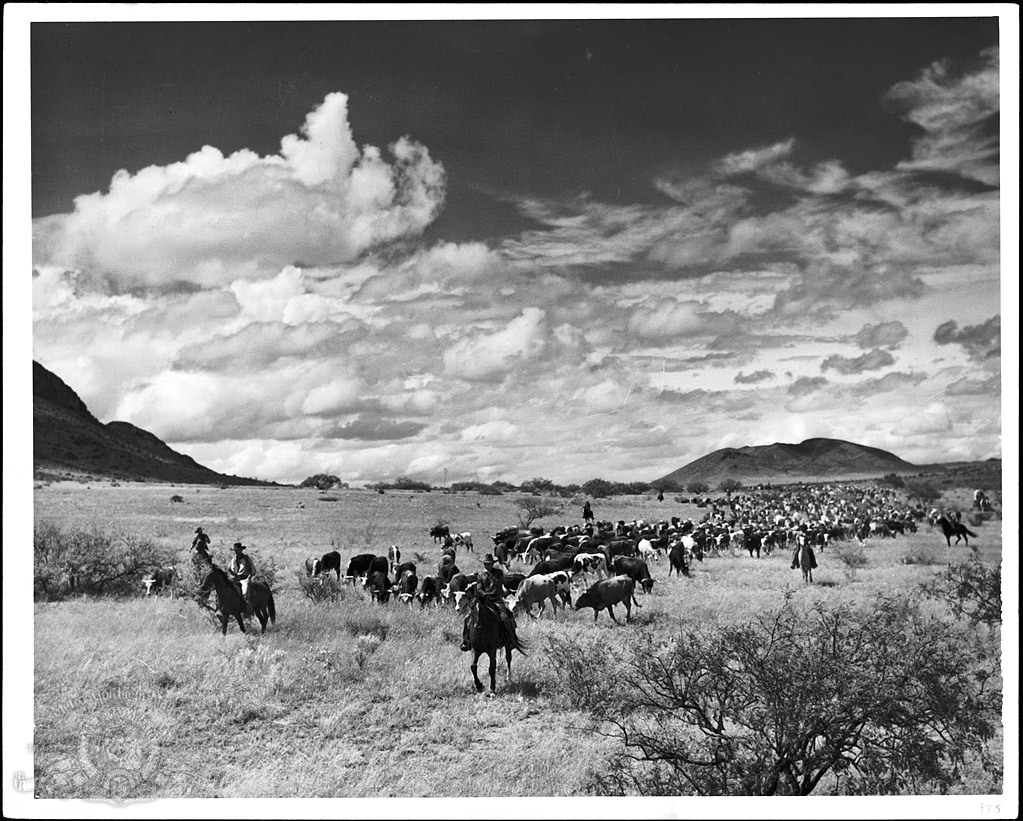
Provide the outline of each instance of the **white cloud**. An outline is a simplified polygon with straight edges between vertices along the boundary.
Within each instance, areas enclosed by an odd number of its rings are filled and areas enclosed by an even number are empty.
[[[531,306],[508,323],[506,327],[489,334],[474,333],[460,340],[446,350],[443,355],[444,369],[447,374],[472,381],[487,380],[499,377],[521,362],[537,357],[545,349],[545,311]]]

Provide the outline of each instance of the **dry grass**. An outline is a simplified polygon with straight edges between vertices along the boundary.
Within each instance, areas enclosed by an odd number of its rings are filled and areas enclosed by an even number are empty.
[[[274,488],[217,489],[162,485],[91,486],[60,483],[35,489],[35,517],[68,526],[110,525],[158,540],[185,561],[194,530],[200,524],[212,535],[214,557],[226,564],[234,540],[246,543],[256,561],[271,557],[278,567],[277,622],[265,636],[240,634],[233,623],[224,638],[194,603],[183,599],[83,600],[35,606],[35,742],[38,796],[47,794],[47,766],[76,752],[82,722],[103,713],[69,713],[66,705],[87,703],[91,694],[113,683],[131,685],[151,708],[165,768],[198,776],[166,780],[163,795],[244,797],[329,796],[563,796],[583,793],[591,770],[600,767],[606,742],[586,730],[588,717],[556,707],[551,697],[554,686],[544,652],[548,635],[569,636],[583,643],[597,640],[610,651],[637,630],[667,636],[686,623],[747,620],[779,606],[787,589],[808,600],[865,602],[881,591],[910,590],[970,550],[946,547],[940,533],[926,526],[910,537],[866,542],[867,563],[850,579],[831,548],[819,556],[814,585],[804,587],[785,550],[759,560],[728,555],[694,564],[691,578],[668,579],[666,560],[651,567],[659,582],[650,595],[641,595],[629,627],[585,611],[520,619],[520,632],[530,648],[527,656],[514,655],[512,683],[498,663],[498,699],[485,699],[472,691],[468,656],[458,651],[462,622],[452,611],[374,605],[357,589],[336,603],[309,601],[294,577],[306,558],[341,546],[342,557],[399,544],[405,556],[422,555],[429,573],[441,555],[428,530],[440,518],[474,534],[476,554],[458,555],[459,566],[474,572],[490,546],[489,534],[516,522],[517,497],[468,494],[338,491],[336,503],[319,505],[316,491]],[[696,507],[638,497],[595,503],[598,519],[702,516]],[[982,559],[997,563],[1001,554],[1001,521],[986,522],[976,543]],[[544,527],[581,520],[581,507],[569,507],[557,521],[538,521]],[[933,555],[939,563],[904,563],[906,556]],[[170,502],[172,492],[185,496],[188,505]]]

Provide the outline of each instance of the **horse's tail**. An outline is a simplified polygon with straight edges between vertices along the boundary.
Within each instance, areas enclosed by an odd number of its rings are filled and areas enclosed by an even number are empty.
[[[271,591],[268,586],[268,594],[267,609],[271,623],[276,623],[276,615],[274,599]]]
[[[506,645],[512,650],[516,650],[525,656],[528,645],[518,637],[517,633],[512,629],[509,634],[509,639]]]
[[[963,527],[963,531],[968,535],[977,539],[978,535],[964,526]]]

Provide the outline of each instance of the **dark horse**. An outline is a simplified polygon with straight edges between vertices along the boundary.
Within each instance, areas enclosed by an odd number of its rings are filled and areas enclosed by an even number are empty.
[[[510,619],[507,624],[503,621],[497,604],[491,597],[484,595],[475,595],[472,599],[467,617],[469,642],[473,655],[471,670],[477,692],[483,692],[484,686],[478,676],[478,661],[481,655],[487,654],[489,658],[490,694],[495,695],[497,651],[503,647],[505,651],[509,680],[511,676],[512,652],[516,649],[525,656],[525,646],[516,635],[514,621]]]
[[[946,537],[947,545],[951,547],[951,538],[955,536],[957,546],[962,539],[968,547],[969,543],[968,536],[978,537],[978,535],[965,527],[961,522],[956,521],[952,521],[944,514],[937,519],[937,523],[941,526],[944,536]]]
[[[219,617],[222,625],[222,633],[226,635],[228,620],[234,615],[242,632],[247,632],[244,623],[245,603],[240,590],[222,569],[211,563],[210,570],[199,589],[208,595],[211,588],[217,591]],[[276,615],[273,597],[269,586],[262,582],[253,581],[249,584],[253,610],[261,625],[261,632],[265,633],[268,620],[275,623]]]

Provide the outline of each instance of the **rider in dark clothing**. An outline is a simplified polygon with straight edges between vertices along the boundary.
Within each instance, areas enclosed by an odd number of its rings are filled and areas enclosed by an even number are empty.
[[[202,526],[196,528],[196,534],[189,551],[195,550],[198,556],[207,562],[211,562],[210,552],[209,554],[210,537],[203,532]]]
[[[488,553],[483,560],[484,570],[477,573],[476,579],[475,598],[481,600],[479,606],[487,606],[488,603],[496,607],[503,625],[508,635],[514,635],[516,623],[514,617],[504,600],[503,570],[496,566],[496,561],[493,555]],[[469,635],[472,614],[471,610],[466,616],[463,628],[463,639],[460,649],[464,652],[470,650]]]

